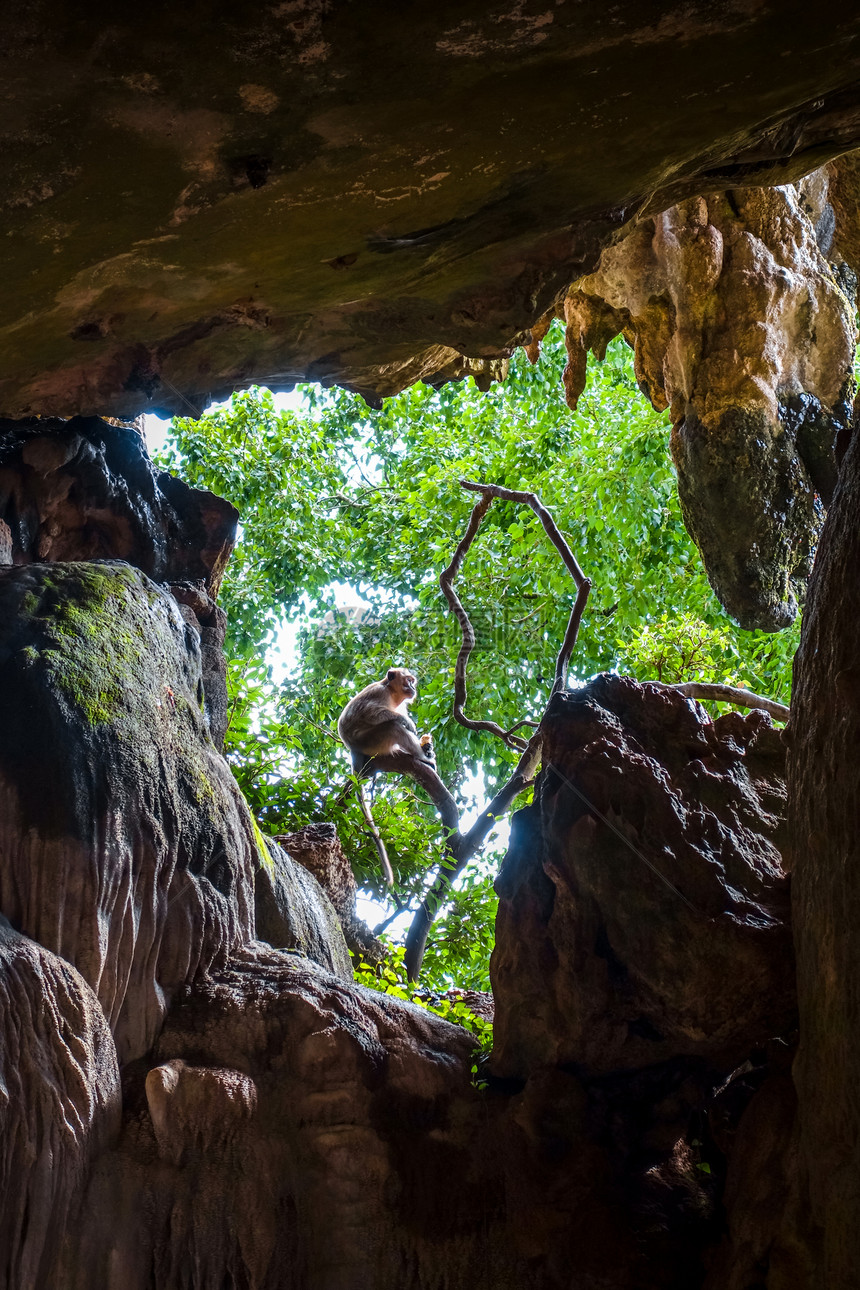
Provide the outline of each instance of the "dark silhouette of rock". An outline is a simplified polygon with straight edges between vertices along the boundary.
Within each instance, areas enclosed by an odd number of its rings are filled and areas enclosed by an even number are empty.
[[[767,0],[720,8],[671,0],[644,8],[640,0],[546,4],[526,0],[413,7],[381,0],[369,12],[316,0],[293,0],[277,14],[240,0],[203,25],[196,10],[160,2],[110,13],[36,0],[3,8],[0,24],[8,145],[4,167],[6,224],[0,250],[3,352],[0,411],[10,416],[169,412],[192,417],[214,399],[256,382],[283,389],[302,379],[344,383],[378,398],[421,378],[436,382],[470,372],[488,378],[560,292],[595,265],[599,251],[628,223],[702,193],[788,182],[859,144],[860,17],[853,6],[813,7]]]
[[[858,747],[860,743],[860,667],[857,638],[860,611],[858,507],[860,503],[860,442],[855,428],[844,457],[834,501],[825,524],[810,586],[800,645],[795,661],[795,688],[788,728],[792,885],[801,1039],[794,1069],[800,1133],[800,1170],[805,1186],[802,1203],[819,1241],[813,1286],[849,1290],[856,1285],[860,1254],[860,1109],[857,1092],[860,1075],[860,1026],[858,1022],[860,967],[860,835],[858,828]]]
[[[236,537],[238,513],[230,503],[206,491],[194,489],[167,473],[155,471],[138,431],[108,424],[96,417],[74,417],[69,421],[33,418],[22,422],[0,421],[0,518],[11,531],[13,564],[100,559],[125,559],[157,582],[203,581],[206,592],[215,597]]]
[[[816,1236],[803,1195],[796,1094],[789,1066],[794,1049],[788,1047],[783,1061],[774,1063],[776,1069],[761,1068],[764,1077],[750,1094],[745,1090],[742,1113],[734,1126],[731,1143],[724,1146],[729,1162],[723,1197],[727,1231],[719,1249],[712,1253],[704,1290],[745,1290],[757,1284],[766,1284],[769,1290],[805,1290],[816,1285]],[[743,1071],[733,1083],[742,1083],[750,1075]]]
[[[699,1058],[727,1073],[758,1044],[795,1028],[796,1008],[787,882],[783,867],[785,797],[783,740],[763,712],[725,714],[712,723],[699,705],[663,688],[605,674],[578,690],[555,696],[544,719],[544,761],[533,805],[515,815],[511,846],[496,883],[501,899],[491,971],[496,1002],[493,1068],[499,1075],[522,1077],[543,1064],[560,1065],[592,1075],[643,1067],[682,1056]]]

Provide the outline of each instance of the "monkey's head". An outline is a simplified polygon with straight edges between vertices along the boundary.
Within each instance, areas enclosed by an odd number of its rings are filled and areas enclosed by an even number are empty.
[[[393,668],[388,670],[385,683],[394,698],[399,702],[405,701],[410,702],[414,700],[417,695],[417,685],[415,675],[405,669],[399,668]]]

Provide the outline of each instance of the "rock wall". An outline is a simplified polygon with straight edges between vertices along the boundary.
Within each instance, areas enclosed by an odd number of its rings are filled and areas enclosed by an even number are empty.
[[[0,1284],[10,1288],[48,1286],[66,1233],[69,1216],[78,1203],[94,1160],[115,1143],[120,1131],[121,1101],[117,1056],[111,1033],[95,995],[77,971],[66,961],[13,930],[5,917],[0,916],[0,1135]]]
[[[685,524],[700,550],[712,587],[730,613],[746,628],[780,629],[792,621],[803,598],[824,511],[834,492],[836,436],[850,425],[856,339],[855,274],[843,260],[830,264],[836,216],[828,200],[829,175],[821,170],[794,187],[737,190],[698,197],[635,224],[628,235],[603,252],[598,270],[575,284],[564,301],[569,361],[564,380],[572,407],[584,388],[588,350],[602,356],[609,339],[622,333],[634,347],[638,383],[657,409],[672,409],[672,448]]]
[[[547,1156],[540,1206],[551,1214],[563,1209],[556,1194],[568,1160],[566,1186],[576,1186],[566,1152],[587,1151],[591,1183],[575,1205],[591,1205],[590,1221],[607,1223],[606,1209],[626,1215],[619,1228],[578,1239],[576,1253],[560,1242],[571,1267],[589,1267],[586,1248],[614,1286],[707,1286],[711,1290],[811,1288],[816,1245],[803,1216],[798,1184],[795,1100],[789,1073],[796,1040],[797,1015],[785,865],[785,747],[763,712],[708,719],[699,705],[663,688],[605,675],[580,690],[555,696],[544,721],[545,758],[533,805],[516,813],[509,851],[497,880],[500,903],[491,969],[496,1009],[492,1071],[498,1078],[524,1080],[523,1100],[539,1107],[530,1126]]]
[[[571,1284],[629,1290],[685,1290],[719,1265],[714,1290],[741,1282],[760,1253],[790,1248],[776,1213],[792,1186],[793,1137],[779,1137],[794,1112],[783,1088],[795,1013],[780,845],[784,802],[780,738],[762,715],[711,723],[689,700],[610,677],[556,701],[546,721],[547,769],[506,864],[496,960],[497,1047],[483,1081],[473,1079],[473,1037],[415,1006],[355,986],[336,913],[312,875],[264,843],[210,734],[203,703],[200,638],[171,593],[122,560],[19,564],[0,570],[0,912],[0,990],[6,996],[0,1177],[4,1179],[1,1290],[223,1290],[225,1283],[260,1290],[347,1290],[370,1285],[481,1290],[563,1290]],[[327,878],[350,925],[350,889],[326,830],[293,835],[292,845]],[[692,922],[684,903],[600,830],[609,815],[696,906]],[[561,774],[600,803],[595,818],[565,797]],[[769,1161],[765,1192],[743,1162]]]
[[[706,3],[578,0],[497,0],[491,5],[445,0],[419,11],[391,0],[365,7],[302,0],[266,8],[241,0],[196,10],[157,0],[141,8],[73,10],[55,0],[32,0],[0,14],[0,69],[7,108],[4,136],[0,411],[11,417],[168,411],[194,416],[213,399],[257,381],[281,389],[300,379],[339,381],[378,396],[421,378],[439,382],[470,371],[487,379],[562,288],[594,267],[598,253],[626,221],[705,191],[789,181],[860,143],[860,17],[849,7],[821,9],[769,0],[732,0],[717,13]]]
[[[9,532],[9,552],[0,564],[123,558],[157,582],[201,582],[206,593],[216,595],[236,537],[238,511],[227,501],[203,490],[193,489],[174,476],[154,470],[141,435],[134,429],[110,425],[96,417],[75,417],[68,421],[48,418],[14,422],[0,420],[0,519]]]
[[[41,0],[0,16],[5,113],[1,409],[27,422],[0,424],[0,1290],[343,1290],[368,1286],[468,1290],[846,1290],[856,1284],[857,1143],[856,600],[858,453],[845,413],[853,322],[848,266],[858,271],[856,158],[841,156],[860,142],[860,16],[762,0],[754,5],[512,4],[412,11],[315,3],[196,10],[161,4],[106,15]],[[514,344],[532,340],[559,291],[567,295],[573,397],[585,350],[627,333],[650,397],[670,407],[684,512],[720,596],[744,624],[778,628],[793,617],[830,493],[798,668],[789,757],[790,833],[785,830],[781,741],[760,717],[708,723],[693,705],[611,679],[556,702],[546,724],[547,764],[532,808],[519,816],[501,882],[496,1049],[484,1081],[473,1082],[471,1038],[422,1011],[351,985],[342,937],[312,882],[270,883],[277,949],[255,939],[263,843],[218,748],[224,732],[222,632],[215,596],[238,518],[228,504],[151,471],[135,432],[88,416],[164,409],[195,415],[212,397],[254,382],[342,381],[374,398],[417,380],[498,377]],[[800,1034],[793,1074],[795,1001],[788,930],[786,855],[791,859]],[[834,492],[833,438],[848,452]]]
[[[795,685],[790,726],[789,782],[791,806],[792,876],[801,1038],[795,1073],[800,1108],[801,1166],[809,1190],[804,1197],[823,1246],[814,1284],[821,1290],[845,1290],[856,1284],[860,1247],[856,1219],[860,1198],[860,1112],[856,1095],[860,1056],[857,1021],[860,948],[857,932],[860,904],[857,819],[858,807],[857,745],[860,738],[860,668],[857,645],[858,586],[856,565],[860,555],[856,518],[860,495],[860,443],[855,432],[847,449],[837,489],[818,552],[795,670]]]
[[[195,632],[185,624],[172,597],[126,563],[72,563],[0,569],[0,702],[4,715],[0,735],[0,908],[15,927],[76,967],[92,987],[115,1034],[121,1062],[141,1055],[151,1047],[176,988],[218,964],[253,932],[253,870],[259,862],[251,817],[228,768],[211,743],[203,714],[200,653]]]
[[[541,1065],[561,1066],[594,1075],[639,1069],[680,1057],[696,1058],[728,1075],[758,1045],[797,1028],[787,882],[780,849],[785,843],[784,745],[764,712],[728,713],[712,723],[700,706],[672,691],[605,674],[578,691],[555,696],[544,719],[544,767],[532,806],[516,814],[511,846],[496,883],[501,900],[491,970],[496,1006],[493,1069],[500,1076],[524,1078]]]

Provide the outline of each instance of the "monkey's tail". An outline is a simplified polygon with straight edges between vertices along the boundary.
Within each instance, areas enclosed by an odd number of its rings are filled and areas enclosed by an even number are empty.
[[[358,783],[358,796],[361,809],[375,844],[386,883],[391,888],[394,884],[394,876],[384,843],[372,816],[370,808],[364,789],[364,782],[360,779]]]
[[[338,808],[348,799],[356,786],[356,780],[374,778],[375,774],[373,759],[359,753],[352,753],[352,759],[353,775],[347,779],[333,803],[333,807]]]

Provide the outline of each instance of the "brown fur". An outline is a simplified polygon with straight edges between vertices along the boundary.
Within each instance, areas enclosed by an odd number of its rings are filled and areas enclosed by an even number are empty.
[[[354,773],[359,774],[366,770],[369,759],[398,751],[405,752],[425,762],[433,762],[432,748],[423,746],[419,739],[416,725],[408,714],[407,707],[417,696],[416,677],[404,668],[393,668],[388,671],[385,680],[370,684],[352,698],[343,710],[338,721],[338,733],[351,754]]]

